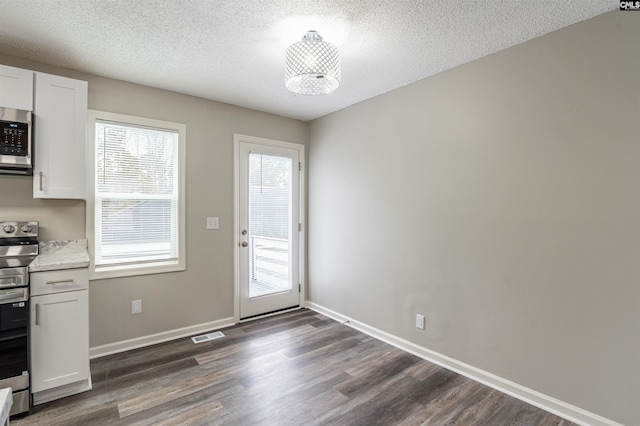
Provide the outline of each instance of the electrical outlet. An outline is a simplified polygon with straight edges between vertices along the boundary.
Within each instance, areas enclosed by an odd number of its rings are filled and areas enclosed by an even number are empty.
[[[416,328],[418,328],[424,330],[425,326],[425,318],[423,315],[417,314],[416,317]]]
[[[131,314],[141,314],[142,312],[142,300],[132,300],[131,303]]]

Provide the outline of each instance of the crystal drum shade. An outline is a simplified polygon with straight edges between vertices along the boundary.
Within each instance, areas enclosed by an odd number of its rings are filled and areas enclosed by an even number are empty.
[[[306,95],[317,95],[330,93],[339,86],[340,78],[340,69],[338,49],[333,45],[324,41],[316,31],[308,31],[301,41],[293,44],[286,50],[286,79],[285,84],[288,90],[295,93]]]

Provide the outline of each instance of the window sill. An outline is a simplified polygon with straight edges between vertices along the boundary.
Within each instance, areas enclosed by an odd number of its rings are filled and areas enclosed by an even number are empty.
[[[96,280],[114,278],[127,277],[175,272],[184,271],[186,269],[183,261],[168,261],[166,262],[157,262],[144,264],[132,265],[106,266],[93,267],[90,271],[90,280]]]

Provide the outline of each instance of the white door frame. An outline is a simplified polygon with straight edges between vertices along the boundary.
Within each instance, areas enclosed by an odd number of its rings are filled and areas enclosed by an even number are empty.
[[[244,142],[269,147],[278,147],[298,150],[300,166],[299,177],[299,230],[298,234],[299,240],[299,247],[298,272],[300,289],[299,296],[299,306],[304,308],[306,299],[306,237],[306,229],[305,222],[306,218],[305,207],[306,203],[305,146],[301,144],[281,141],[238,134],[234,134],[234,175],[233,179],[234,191],[234,223],[233,227],[234,261],[234,323],[240,322],[240,266],[239,262],[240,246],[240,189],[239,185],[240,177],[240,144]]]

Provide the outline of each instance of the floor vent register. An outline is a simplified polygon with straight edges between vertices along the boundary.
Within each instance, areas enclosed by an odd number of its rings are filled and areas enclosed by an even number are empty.
[[[196,336],[191,338],[194,344],[202,343],[224,337],[223,333],[219,331],[211,333],[209,333],[204,335]]]

